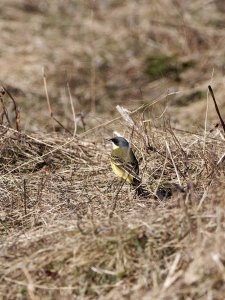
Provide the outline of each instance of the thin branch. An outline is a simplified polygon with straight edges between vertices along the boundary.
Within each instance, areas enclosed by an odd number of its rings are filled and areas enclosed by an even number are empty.
[[[69,130],[57,119],[55,117],[53,113],[51,105],[49,96],[47,86],[47,81],[44,69],[43,70],[43,78],[44,86],[46,97],[48,108],[49,114],[51,118],[52,119],[61,127],[66,131],[72,135],[73,135],[70,130]]]
[[[169,154],[175,170],[179,185],[181,188],[181,182],[179,174],[173,158],[169,145],[166,140],[166,147]]]
[[[24,201],[24,214],[26,217],[27,213],[27,198],[26,183],[26,179],[24,179],[23,182],[23,187]]]
[[[222,126],[223,128],[224,134],[225,132],[225,124],[222,117],[221,116],[216,100],[212,89],[210,85],[209,84],[208,88],[212,98],[214,102],[215,108],[219,118]]]
[[[67,81],[67,86],[70,102],[72,111],[74,123],[74,128],[73,137],[75,137],[77,130],[77,128],[76,115],[74,106],[73,101],[70,90],[69,84]]]
[[[13,102],[15,112],[16,122],[16,130],[19,131],[20,131],[19,122],[20,124],[20,115],[18,107],[16,102],[14,98],[9,91],[10,90],[7,90],[3,85],[3,88],[7,94]]]

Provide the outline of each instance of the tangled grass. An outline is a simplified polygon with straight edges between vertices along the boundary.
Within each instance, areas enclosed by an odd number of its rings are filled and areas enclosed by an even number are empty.
[[[138,299],[166,299],[199,298],[221,299],[224,292],[224,176],[222,155],[225,151],[224,140],[210,133],[206,135],[175,131],[169,125],[158,128],[141,120],[144,115],[138,112],[130,118],[135,126],[130,136],[139,158],[144,182],[152,194],[147,198],[138,198],[126,184],[121,189],[117,182],[112,182],[112,172],[109,166],[109,147],[102,142],[97,143],[85,138],[68,139],[59,135],[48,137],[36,136],[32,137],[2,126],[1,143],[2,147],[1,172],[1,290],[4,299],[22,298],[87,299]],[[156,189],[162,186],[170,189],[172,195],[164,198],[157,197]]]

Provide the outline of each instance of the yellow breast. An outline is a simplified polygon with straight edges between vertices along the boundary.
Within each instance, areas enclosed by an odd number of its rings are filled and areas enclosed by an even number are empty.
[[[124,170],[118,166],[116,165],[111,161],[112,170],[114,171],[114,172],[118,177],[123,179],[127,181],[131,184],[133,181],[133,177],[128,173]]]
[[[112,169],[117,176],[129,182],[129,183],[133,183],[133,176],[123,169],[123,167],[118,164],[112,159],[111,158],[111,163]],[[126,149],[122,149],[118,147],[114,147],[113,151],[112,152],[112,156],[119,157],[117,158],[121,159],[121,162],[127,163],[131,163],[132,161],[130,153],[130,151]]]

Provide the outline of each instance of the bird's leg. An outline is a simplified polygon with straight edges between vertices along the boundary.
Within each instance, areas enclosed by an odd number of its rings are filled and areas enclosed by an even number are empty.
[[[118,189],[117,190],[115,195],[113,199],[113,204],[112,209],[109,215],[110,219],[112,217],[117,205],[119,192],[120,192],[123,186],[126,181],[127,180],[122,179]]]
[[[116,178],[113,178],[113,180],[110,180],[107,184],[106,192],[108,192],[106,193],[110,192],[112,187],[117,180]]]

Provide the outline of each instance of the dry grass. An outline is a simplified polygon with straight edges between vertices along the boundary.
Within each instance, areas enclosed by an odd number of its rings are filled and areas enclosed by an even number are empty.
[[[224,162],[220,159],[225,152],[223,132],[212,125],[218,122],[213,104],[207,96],[207,85],[212,85],[222,113],[224,108],[220,101],[225,95],[223,83],[225,50],[223,46],[225,34],[223,2],[198,0],[189,2],[168,0],[150,1],[63,1],[3,0],[0,4],[2,37],[1,76],[1,82],[13,96],[1,94],[0,137],[1,162],[0,171],[0,298],[7,299],[224,299],[225,290],[224,209],[225,203]],[[110,147],[104,138],[111,136],[114,129],[132,140],[140,165],[143,182],[151,195],[147,198],[137,197],[126,183],[122,187],[114,177],[109,164]],[[117,103],[129,109],[133,113],[118,115],[115,107]],[[70,92],[76,113],[75,119],[71,109]],[[45,70],[45,88],[43,81],[43,66]],[[45,89],[50,102],[46,101]],[[171,196],[162,198],[165,193]]]
[[[54,112],[68,129],[73,125],[66,84],[69,80],[77,111],[84,112],[88,126],[95,125],[97,117],[108,119],[106,112],[115,113],[115,104],[125,104],[132,108],[137,107],[140,102],[148,103],[161,96],[176,91],[177,95],[167,97],[172,112],[171,117],[173,122],[186,125],[199,125],[199,115],[203,120],[205,111],[206,87],[211,83],[220,101],[225,96],[223,87],[224,65],[224,12],[218,8],[221,1],[208,1],[196,0],[189,3],[169,0],[152,1],[151,5],[146,1],[66,1],[1,0],[1,16],[0,27],[3,33],[1,40],[3,54],[0,59],[1,67],[0,81],[9,87],[19,103],[23,107],[21,121],[25,130],[43,132],[53,128],[48,117],[42,74],[44,67],[47,78],[48,89]],[[215,117],[214,110],[209,110],[210,121]],[[41,112],[42,117],[41,121],[37,112]],[[97,111],[97,116],[92,111]]]
[[[224,141],[217,138],[178,132],[144,125],[139,121],[136,129],[144,131],[143,140],[134,131],[132,139],[143,157],[142,168],[143,180],[153,194],[148,199],[136,198],[133,192],[125,184],[118,194],[118,186],[114,184],[110,187],[112,173],[109,167],[109,149],[100,143],[77,139],[67,144],[64,139],[56,136],[35,139],[11,130],[2,133],[2,146],[1,209],[1,284],[2,294],[7,299],[18,297],[35,299],[41,297],[58,299],[85,298],[114,299],[118,298],[168,299],[168,293],[172,299],[186,297],[219,299],[224,292],[223,284],[224,280],[224,170],[217,166],[217,162],[225,150]],[[161,200],[154,196],[155,186],[171,188],[172,197]],[[166,147],[167,140],[184,192],[177,188],[178,180]],[[117,194],[116,207],[111,218],[112,207]],[[146,143],[148,137],[152,138]]]

